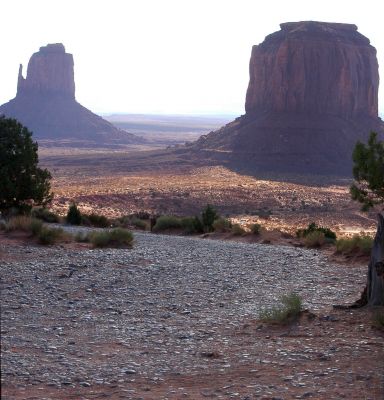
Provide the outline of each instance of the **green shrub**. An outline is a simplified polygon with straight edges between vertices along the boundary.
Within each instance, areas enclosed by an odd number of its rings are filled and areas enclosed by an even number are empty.
[[[32,209],[31,214],[32,217],[42,220],[45,222],[50,223],[58,223],[60,220],[59,216],[56,214],[43,207],[41,208],[36,208]]]
[[[21,231],[25,232],[32,233],[36,230],[36,226],[42,226],[42,222],[36,219],[29,216],[22,215],[18,215],[9,219],[5,224],[5,231],[9,232],[16,231]]]
[[[261,225],[256,223],[254,223],[249,226],[249,228],[251,233],[256,235],[260,234],[261,230]]]
[[[144,220],[137,218],[139,217],[133,217],[131,221],[132,226],[133,226],[138,229],[146,230],[147,226],[147,225]]]
[[[94,213],[92,213],[88,215],[81,215],[82,221],[84,221],[84,217],[86,217],[88,221],[89,224],[96,227],[104,228],[110,226],[110,222],[108,218],[103,215],[99,215]]]
[[[38,240],[39,243],[45,245],[50,245],[56,243],[57,241],[65,239],[69,237],[69,235],[64,232],[63,229],[59,228],[51,228],[45,227],[43,226],[37,236]]]
[[[43,229],[43,225],[42,221],[34,218],[32,218],[30,224],[30,231],[33,236],[37,236],[41,231]]]
[[[80,225],[82,221],[82,218],[80,210],[77,207],[75,203],[72,203],[69,208],[66,218],[67,222],[68,223],[72,225]]]
[[[218,232],[222,232],[222,233],[226,232],[230,232],[232,227],[232,224],[230,220],[225,218],[219,218],[214,221],[212,226],[213,226],[214,231]]]
[[[162,216],[157,219],[156,223],[153,228],[153,231],[162,231],[170,229],[181,229],[182,227],[181,220],[178,218],[174,216]]]
[[[362,253],[366,255],[370,255],[373,244],[373,240],[370,236],[366,235],[355,235],[351,238],[344,238],[337,240],[336,245],[336,252],[346,254],[358,253]]]
[[[86,232],[82,232],[80,231],[76,233],[75,237],[74,237],[76,242],[85,243],[86,243],[90,242],[90,238],[88,233]]]
[[[115,229],[97,232],[93,232],[90,236],[90,240],[94,247],[132,247],[133,239],[133,234],[129,231],[125,229],[121,228],[115,228]]]
[[[334,242],[336,239],[336,233],[331,230],[328,228],[319,226],[315,223],[310,223],[307,228],[297,230],[296,233],[297,237],[305,238],[308,235],[314,232],[321,232],[324,234],[324,238],[328,241],[330,241]]]
[[[294,321],[299,317],[302,310],[302,300],[300,296],[294,293],[290,293],[290,294],[282,296],[280,299],[281,303],[280,305],[267,309],[262,310],[259,314],[259,319],[264,322],[282,324],[287,324]]]
[[[245,234],[246,233],[245,231],[240,224],[233,224],[231,228],[231,233],[236,236],[240,236]]]
[[[304,236],[303,241],[305,246],[311,248],[320,247],[324,245],[326,241],[324,232],[319,231],[313,231]]]
[[[219,218],[219,216],[216,211],[212,206],[208,204],[202,212],[202,223],[205,231],[210,232],[214,231],[213,230],[213,224],[215,220]]]
[[[184,234],[191,234],[202,233],[203,231],[203,227],[201,222],[198,217],[194,216],[196,217],[185,217],[180,219],[180,223]]]

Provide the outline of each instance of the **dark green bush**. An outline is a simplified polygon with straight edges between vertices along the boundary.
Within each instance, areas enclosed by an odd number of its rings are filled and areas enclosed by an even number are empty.
[[[297,230],[296,233],[297,237],[305,238],[308,235],[314,232],[321,232],[323,233],[325,238],[329,241],[335,241],[336,239],[336,233],[331,230],[328,228],[319,226],[315,223],[310,223],[307,228]]]
[[[202,212],[202,223],[205,231],[210,232],[214,231],[213,230],[213,224],[215,220],[219,218],[219,216],[215,209],[210,205],[208,204],[204,209]]]
[[[39,243],[45,245],[50,245],[55,243],[60,240],[66,239],[66,238],[70,236],[64,232],[63,229],[59,228],[51,228],[45,227],[43,226],[37,236]]]
[[[157,219],[156,223],[153,228],[153,231],[162,231],[170,229],[181,229],[182,227],[181,220],[178,218],[174,216],[162,216]]]
[[[115,228],[115,229],[97,232],[93,232],[93,233],[89,235],[90,242],[92,243],[94,247],[132,247],[133,241],[133,234],[129,231],[125,229],[121,228]]]
[[[69,208],[66,218],[67,222],[68,223],[72,225],[80,225],[82,221],[82,218],[80,210],[77,207],[75,203],[72,203]]]
[[[249,226],[249,228],[251,233],[256,235],[260,234],[261,230],[261,225],[256,223],[254,223]]]
[[[201,222],[198,217],[194,216],[196,217],[185,217],[180,219],[180,223],[184,234],[191,234],[202,233],[203,231],[203,227]]]
[[[88,220],[90,225],[97,227],[104,228],[110,226],[110,222],[111,223],[109,219],[103,215],[99,215],[94,213],[90,213],[92,214],[86,215],[86,217]],[[84,219],[85,215],[82,215],[82,220]]]
[[[61,220],[60,219],[58,215],[50,211],[46,208],[42,207],[43,208],[36,208],[32,209],[31,214],[32,217],[42,220],[48,223],[57,223]]]
[[[336,252],[346,254],[358,253],[362,253],[366,255],[370,255],[373,245],[373,240],[370,236],[366,235],[355,235],[351,238],[344,238],[337,240],[336,245]]]
[[[145,221],[137,217],[133,217],[131,221],[132,226],[133,226],[138,229],[146,230],[147,229],[147,225]]]
[[[232,224],[230,220],[225,218],[219,218],[215,220],[212,225],[215,232],[220,232],[222,233],[226,232],[230,232],[232,227]]]

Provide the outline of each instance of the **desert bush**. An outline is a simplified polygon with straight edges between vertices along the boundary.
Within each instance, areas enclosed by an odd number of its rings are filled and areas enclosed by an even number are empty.
[[[334,242],[336,239],[336,233],[331,230],[328,228],[319,226],[315,223],[310,223],[307,228],[297,230],[296,233],[297,237],[305,238],[305,237],[314,232],[321,232],[324,234],[324,238],[328,241]]]
[[[214,231],[219,232],[227,232],[231,231],[232,225],[231,221],[229,219],[223,218],[219,218],[214,221],[212,226],[213,226]]]
[[[231,233],[236,236],[240,236],[245,234],[246,233],[245,231],[240,224],[233,224],[231,228]]]
[[[281,305],[262,310],[259,314],[259,319],[264,322],[282,324],[287,324],[294,321],[299,317],[302,310],[302,300],[300,296],[294,293],[291,293],[287,295],[283,295],[280,299]]]
[[[114,228],[116,229],[106,230],[107,231],[94,232],[89,236],[90,240],[94,247],[132,247],[133,239],[133,234],[129,231],[125,229],[121,228]]]
[[[96,227],[104,228],[110,226],[110,220],[106,217],[104,215],[94,214],[96,213],[92,213],[88,215],[81,215],[82,222],[84,223],[84,219],[87,218],[89,224]]]
[[[182,227],[181,220],[178,218],[174,216],[162,216],[157,219],[156,223],[153,228],[153,231],[163,231],[169,229],[181,229]]]
[[[78,242],[82,243],[86,243],[90,242],[90,238],[88,233],[87,232],[83,232],[79,231],[79,233],[78,231],[74,237],[75,241]]]
[[[71,224],[72,225],[80,225],[82,221],[82,218],[80,210],[77,207],[75,203],[72,203],[69,208],[67,214],[66,219],[67,223]]]
[[[58,223],[60,220],[59,216],[53,212],[49,211],[47,208],[41,207],[43,208],[33,208],[31,212],[31,216],[38,219],[45,221],[43,222],[52,223]]]
[[[147,225],[145,221],[137,217],[133,217],[131,221],[132,226],[133,226],[138,229],[146,230],[147,229]]]
[[[358,253],[362,253],[366,255],[369,255],[373,246],[373,240],[370,236],[366,235],[355,235],[351,238],[344,238],[337,240],[336,245],[336,252],[345,254]]]
[[[203,231],[203,227],[201,222],[199,218],[195,216],[196,217],[185,217],[180,219],[181,226],[184,234],[191,234],[202,233]]]
[[[210,232],[214,231],[213,230],[213,224],[215,220],[219,218],[219,216],[215,209],[210,205],[208,204],[204,209],[202,212],[202,223],[205,231]]]
[[[5,231],[9,232],[16,231],[20,231],[27,232],[33,234],[38,231],[37,227],[39,226],[41,229],[42,223],[41,221],[36,219],[29,216],[22,215],[18,215],[9,219],[5,224]]]
[[[38,242],[41,244],[46,245],[50,245],[55,243],[61,240],[66,240],[64,239],[70,238],[70,235],[65,233],[62,228],[54,228],[44,227],[44,225],[38,234],[37,233]]]
[[[249,228],[251,233],[256,235],[260,234],[261,230],[261,225],[256,223],[254,223],[249,226]]]
[[[311,248],[320,247],[324,245],[326,241],[324,232],[319,231],[314,231],[309,233],[303,238],[303,242],[305,246]]]

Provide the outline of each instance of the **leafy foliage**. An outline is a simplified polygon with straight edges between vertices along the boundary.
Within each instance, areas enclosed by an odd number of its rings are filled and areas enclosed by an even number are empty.
[[[213,224],[215,220],[219,218],[219,216],[215,209],[210,205],[208,204],[202,212],[202,223],[204,227],[205,230],[209,232],[213,231]]]
[[[52,200],[53,196],[50,185],[51,173],[46,169],[38,168],[38,144],[32,140],[32,133],[15,119],[0,116],[0,210],[5,211],[14,207],[20,210],[31,207],[33,205],[46,205]]]
[[[302,310],[302,300],[300,296],[294,293],[287,294],[289,295],[284,295],[280,298],[281,304],[268,309],[261,311],[259,315],[260,320],[264,322],[282,324],[287,324],[294,321],[299,317]]]
[[[67,214],[66,219],[69,224],[74,225],[80,225],[82,221],[82,216],[80,211],[77,207],[75,203],[72,203],[69,208]]]
[[[305,237],[314,232],[320,232],[324,234],[324,238],[329,240],[332,241],[336,240],[336,233],[331,230],[328,228],[319,226],[315,223],[314,222],[309,224],[307,228],[297,230],[296,233],[297,237],[305,238]]]
[[[384,203],[384,142],[378,140],[377,133],[371,132],[367,145],[358,141],[353,152],[353,159],[354,165],[353,170],[353,174],[355,181],[350,188],[351,197],[362,204],[362,210],[366,211],[376,205]]]

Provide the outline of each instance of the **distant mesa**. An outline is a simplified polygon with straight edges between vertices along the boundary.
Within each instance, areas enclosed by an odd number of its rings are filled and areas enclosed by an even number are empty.
[[[63,44],[57,43],[41,47],[39,51],[33,54],[28,64],[27,77],[23,77],[21,64],[19,69],[17,91],[16,97],[0,107],[0,114],[18,119],[21,123],[29,128],[34,134],[34,139],[68,140],[68,142],[93,144],[108,144],[106,145],[140,143],[145,141],[137,136],[126,132],[117,128],[110,123],[81,105],[75,99],[74,63],[72,54],[66,53]]]
[[[376,51],[367,38],[358,32],[356,25],[346,24],[305,21],[280,24],[281,30],[267,36],[261,44],[253,46],[249,69],[250,77],[245,104],[245,114],[222,128],[200,138],[191,148],[201,155],[233,164],[240,168],[256,171],[273,171],[330,174],[351,174],[351,153],[357,140],[366,140],[371,130],[377,131],[383,140],[384,123],[378,116],[378,96],[379,78]]]

